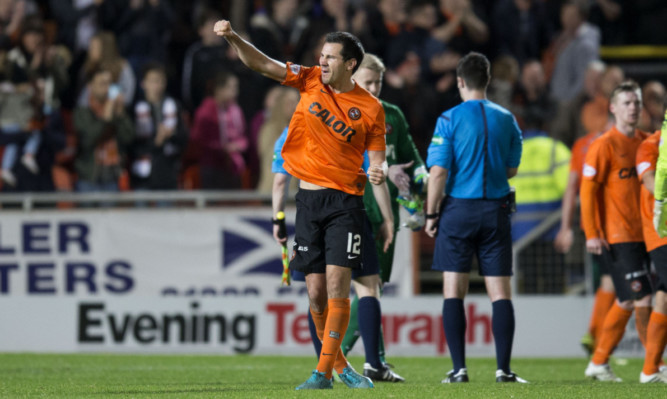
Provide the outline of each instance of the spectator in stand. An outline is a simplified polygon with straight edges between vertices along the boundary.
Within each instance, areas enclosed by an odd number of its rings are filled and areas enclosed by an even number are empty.
[[[7,39],[11,41],[15,40],[19,34],[21,22],[25,14],[25,0],[0,0],[0,38]]]
[[[491,81],[488,88],[487,93],[489,100],[507,109],[510,109],[513,95],[515,91],[515,87],[519,79],[519,65],[516,59],[510,55],[503,55],[496,58],[493,62],[491,68]]]
[[[568,147],[572,147],[577,138],[583,137],[588,133],[585,129],[581,121],[581,110],[585,103],[596,97],[601,91],[601,85],[602,77],[606,68],[605,64],[598,60],[589,63],[584,76],[584,85],[583,89],[572,101],[563,104],[559,104],[557,115],[552,124],[551,128],[550,135],[566,144]]]
[[[242,177],[246,169],[243,153],[247,149],[248,141],[246,134],[246,123],[241,109],[237,103],[239,92],[239,80],[237,76],[231,73],[224,71],[218,74],[215,81],[214,95],[205,99],[197,110],[191,132],[191,139],[199,156],[202,189],[242,189]]]
[[[88,103],[84,106],[77,107],[74,112],[74,129],[78,139],[79,149],[75,162],[75,168],[78,175],[77,191],[83,192],[104,191],[118,191],[118,181],[123,171],[128,146],[132,143],[135,135],[131,119],[126,115],[123,96],[119,91],[112,88],[113,72],[102,65],[90,71],[88,81]]]
[[[549,133],[551,124],[555,117],[557,112],[557,104],[550,94],[543,67],[541,63],[536,60],[532,60],[525,63],[522,69],[520,82],[521,82],[518,92],[514,99],[514,103],[511,109],[516,117],[521,128],[526,129],[526,118],[540,119],[541,125],[536,127]]]
[[[155,61],[163,63],[166,61],[167,45],[169,38],[172,24],[175,19],[169,0],[104,0],[109,6],[105,12],[104,19],[105,28],[113,31],[117,38],[120,52],[129,62],[135,75],[140,75],[144,64],[150,61]]]
[[[134,117],[136,136],[132,149],[133,160],[131,170],[132,189],[165,190],[174,190],[178,188],[178,181],[181,164],[181,158],[188,140],[187,133],[181,115],[181,108],[177,101],[166,93],[167,76],[165,67],[157,63],[150,63],[145,65],[145,70],[141,84],[145,98],[136,103],[134,107]]]
[[[4,90],[5,100],[2,107],[5,117],[1,125],[5,133],[23,133],[21,163],[31,174],[36,175],[40,172],[36,156],[39,149],[45,113],[49,113],[57,103],[58,94],[68,85],[67,72],[67,55],[63,48],[45,46],[44,39],[43,24],[40,18],[31,15],[23,20],[18,45],[8,53],[6,63],[8,83]],[[12,186],[16,186],[16,178],[12,171],[18,155],[18,146],[10,144],[3,155],[2,176],[6,183]]]
[[[308,25],[308,21],[304,16],[297,14],[299,2],[298,0],[275,0],[265,2],[265,7],[260,8],[252,17],[250,21],[250,34],[256,47],[269,56],[276,59],[290,58],[303,31]]]
[[[81,71],[79,79],[79,87],[81,88],[78,101],[78,105],[84,105],[88,102],[89,92],[85,81],[92,71],[103,65],[105,69],[109,69],[112,73],[112,83],[121,94],[125,102],[126,107],[132,104],[135,95],[136,87],[136,80],[135,75],[127,60],[119,54],[114,34],[110,32],[106,31],[95,34],[90,42],[86,60]]]
[[[543,2],[534,0],[500,0],[494,9],[493,20],[495,48],[498,54],[512,54],[521,65],[530,60],[540,59],[543,51],[548,47],[553,34],[553,29],[547,16]]]
[[[460,54],[464,54],[472,50],[486,50],[485,46],[488,42],[489,38],[489,29],[486,22],[486,14],[483,6],[478,1],[472,0],[439,0],[440,21],[438,26],[433,32],[433,36],[437,39],[447,44],[454,51]]]
[[[642,88],[642,92],[643,106],[638,127],[641,130],[651,132],[657,131],[661,129],[664,118],[664,114],[663,110],[666,98],[666,92],[665,87],[661,82],[654,80],[645,83]]]
[[[103,11],[103,7],[106,0],[50,0],[49,3],[50,8],[58,24],[58,34],[57,41],[68,47],[76,59],[88,50],[88,44],[99,28],[100,24],[100,18]]]
[[[407,21],[406,6],[406,0],[378,0],[377,6],[368,6],[364,9],[367,15],[367,26],[362,38],[365,50],[370,53],[376,54],[382,59],[386,58],[389,44],[401,31],[403,24]]]
[[[417,0],[410,3],[408,10],[408,17],[406,28],[393,39],[388,47],[387,64],[394,72],[415,60],[419,60],[420,75],[419,79],[430,85],[438,83],[439,91],[445,91],[453,85],[454,80],[453,73],[460,58],[459,54],[450,52],[446,42],[435,37],[432,33],[436,27],[437,21],[437,9],[431,0]],[[389,85],[396,87],[396,76],[390,72],[387,77]],[[443,83],[437,81],[444,77]]]
[[[73,82],[62,96],[63,107],[69,110],[75,108],[77,96],[82,86],[86,84],[84,80],[81,85],[76,84],[80,76],[80,71],[86,59],[86,54],[92,37],[97,33],[101,26],[100,19],[104,12],[105,0],[49,0],[49,6],[58,26],[57,33],[57,42],[67,47],[72,55],[72,62],[69,71],[69,81]]]
[[[600,33],[598,28],[586,22],[589,6],[587,0],[568,0],[561,6],[561,17],[562,31],[552,44],[552,51],[554,59],[553,73],[551,77],[551,91],[555,99],[562,103],[572,101],[582,89],[586,69],[590,62],[599,59]]]
[[[288,126],[293,113],[299,100],[299,93],[291,88],[281,86],[277,93],[274,104],[270,111],[268,118],[261,128],[258,137],[258,145],[260,165],[260,179],[257,187],[257,191],[263,193],[270,193],[272,190],[274,175],[273,177],[271,166],[273,161],[273,155],[274,145],[276,141],[280,136],[284,128]]]
[[[321,0],[321,3],[314,2],[305,18],[310,22],[301,35],[294,52],[294,61],[304,65],[310,65],[308,57],[310,49],[316,47],[321,37],[330,32],[337,31],[345,31],[356,35],[362,38],[367,22],[366,13],[352,5],[350,0]]]
[[[188,110],[193,111],[198,108],[202,101],[210,91],[210,86],[212,79],[221,66],[226,64],[228,59],[226,52],[228,49],[223,39],[217,36],[213,31],[213,27],[216,21],[222,18],[217,12],[205,12],[197,23],[197,31],[201,39],[189,47],[186,53],[184,61],[182,80],[182,97],[185,105]]]
[[[257,112],[255,114],[250,121],[248,136],[249,143],[248,148],[245,154],[246,163],[248,170],[247,174],[249,179],[247,183],[249,188],[256,189],[261,176],[261,170],[259,154],[259,140],[260,130],[264,124],[269,119],[271,112],[280,93],[282,86],[276,85],[269,89],[264,97],[263,108]]]
[[[593,98],[587,101],[581,108],[581,123],[585,131],[603,131],[608,122],[609,108],[609,98],[614,89],[624,80],[625,76],[623,70],[617,66],[609,65],[605,70],[601,77],[599,93]]]

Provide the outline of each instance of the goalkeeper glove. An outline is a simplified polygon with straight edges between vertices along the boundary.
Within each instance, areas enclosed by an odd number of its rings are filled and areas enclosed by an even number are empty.
[[[413,173],[414,179],[413,178],[414,186],[414,192],[421,194],[425,194],[427,190],[427,187],[429,176],[428,172],[424,166],[420,166],[415,169]]]
[[[663,238],[667,236],[667,212],[664,208],[667,204],[660,200],[656,200],[654,204],[654,214],[653,221],[654,227],[660,237]]]
[[[397,202],[408,212],[409,216],[408,220],[403,223],[403,226],[409,228],[414,231],[418,231],[425,225],[424,211],[423,207],[424,203],[418,195],[413,196],[409,194],[402,194],[397,197]]]

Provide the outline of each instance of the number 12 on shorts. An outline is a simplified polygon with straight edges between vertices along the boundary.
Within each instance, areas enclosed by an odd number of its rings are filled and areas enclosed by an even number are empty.
[[[348,253],[353,254],[360,255],[361,238],[361,234],[354,234],[351,232],[348,233],[347,251]]]

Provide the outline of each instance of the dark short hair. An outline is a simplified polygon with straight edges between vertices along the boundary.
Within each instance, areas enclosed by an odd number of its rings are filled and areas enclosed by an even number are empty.
[[[459,60],[456,71],[458,77],[462,78],[468,88],[475,90],[483,90],[488,86],[490,79],[490,63],[486,56],[477,52],[471,52]]]
[[[339,32],[332,32],[326,35],[325,43],[337,43],[342,45],[341,55],[344,61],[347,61],[354,58],[357,62],[353,69],[352,73],[356,72],[364,58],[364,49],[359,39],[351,33],[337,31]]]
[[[85,77],[86,82],[87,84],[92,82],[96,76],[102,73],[108,73],[112,75],[113,77],[113,72],[110,67],[104,64],[99,64],[101,65],[98,65],[86,72]]]
[[[167,76],[167,72],[166,68],[162,63],[155,61],[148,61],[142,68],[142,79],[146,78],[147,74],[150,72],[157,72],[163,74],[166,78]]]
[[[236,76],[233,72],[226,70],[220,70],[215,76],[215,78],[213,84],[214,89],[215,89],[226,86],[226,85],[230,79],[235,78]]]

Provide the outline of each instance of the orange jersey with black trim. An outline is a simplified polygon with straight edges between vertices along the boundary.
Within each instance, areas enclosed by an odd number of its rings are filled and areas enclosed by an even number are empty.
[[[642,184],[641,188],[640,205],[644,240],[648,252],[661,246],[667,245],[667,238],[660,238],[655,229],[653,223],[654,195]],[[650,136],[641,143],[638,149],[636,157],[636,166],[640,183],[647,172],[655,172],[659,152],[659,148],[661,137],[661,131],[658,131]]]
[[[635,129],[634,137],[628,137],[614,127],[592,142],[586,157],[583,172],[583,180],[590,180],[600,184],[601,198],[602,204],[597,204],[600,211],[600,228],[605,239],[611,244],[630,242],[643,242],[643,237],[640,210],[640,182],[638,178],[635,161],[638,147],[649,134]],[[582,215],[587,239],[596,237],[594,222],[595,215]],[[590,195],[582,189],[582,202],[591,200],[584,195]]]
[[[286,171],[297,178],[321,186],[331,188],[355,195],[363,195],[366,182],[366,173],[361,169],[365,151],[385,151],[385,113],[380,101],[356,83],[353,90],[343,93],[334,93],[321,80],[321,70],[320,66],[308,67],[287,63],[287,76],[281,84],[297,88],[300,92],[301,98],[289,126],[289,133],[282,150],[282,154]]]

